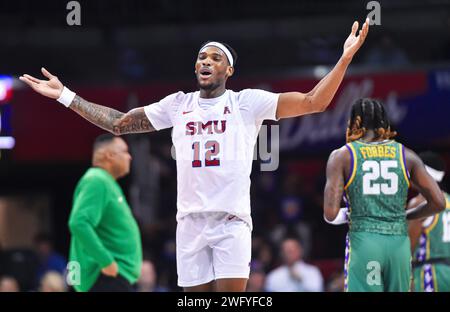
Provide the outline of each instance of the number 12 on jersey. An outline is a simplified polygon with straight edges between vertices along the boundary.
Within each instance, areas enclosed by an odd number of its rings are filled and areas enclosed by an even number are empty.
[[[206,152],[205,153],[205,165],[206,167],[211,166],[219,166],[220,164],[220,158],[215,156],[219,155],[220,150],[220,146],[218,142],[216,141],[207,141],[204,147]],[[192,145],[193,152],[193,156],[192,167],[202,167],[202,162],[200,158],[201,151],[201,147],[200,142],[194,142]]]

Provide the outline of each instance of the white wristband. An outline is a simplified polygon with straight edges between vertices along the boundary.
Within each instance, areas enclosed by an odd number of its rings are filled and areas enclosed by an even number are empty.
[[[332,221],[327,220],[325,216],[324,217],[325,221],[330,224],[334,225],[338,225],[348,223],[348,218],[347,214],[348,212],[348,208],[340,208],[340,209],[335,219]]]
[[[72,102],[76,94],[64,86],[63,90],[60,96],[57,100],[59,102],[63,104],[64,106],[69,107],[69,106]]]

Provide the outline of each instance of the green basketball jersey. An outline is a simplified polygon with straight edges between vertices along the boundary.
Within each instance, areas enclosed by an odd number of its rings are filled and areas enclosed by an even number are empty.
[[[450,258],[450,195],[445,192],[446,205],[446,209],[440,213],[425,219],[421,235],[414,254],[415,260],[420,262],[432,259],[441,258]]]
[[[405,165],[403,145],[393,140],[367,143],[357,140],[346,145],[351,155],[351,170],[344,189],[349,211],[349,230],[354,231],[398,235],[407,235],[406,214],[405,210],[409,184],[409,174]]]

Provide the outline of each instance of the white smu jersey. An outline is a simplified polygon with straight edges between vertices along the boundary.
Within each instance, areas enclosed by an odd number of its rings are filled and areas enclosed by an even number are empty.
[[[172,138],[176,153],[178,195],[177,200],[177,220],[188,214],[200,212],[226,212],[242,219],[252,226],[250,211],[250,177],[255,143],[262,123],[264,119],[275,120],[278,98],[278,94],[256,89],[246,89],[240,92],[227,90],[220,97],[209,99],[199,98],[199,92],[187,93],[180,92],[169,95],[159,102],[146,106],[145,111],[146,115],[156,130],[173,127]]]

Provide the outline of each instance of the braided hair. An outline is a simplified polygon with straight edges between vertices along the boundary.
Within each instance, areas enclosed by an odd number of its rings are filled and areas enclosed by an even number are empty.
[[[390,124],[385,108],[379,101],[368,98],[363,98],[356,100],[352,107],[350,118],[346,133],[346,141],[348,143],[361,138],[366,134],[367,130],[373,130],[378,138],[385,139],[391,139],[397,135],[396,131],[391,131]]]

